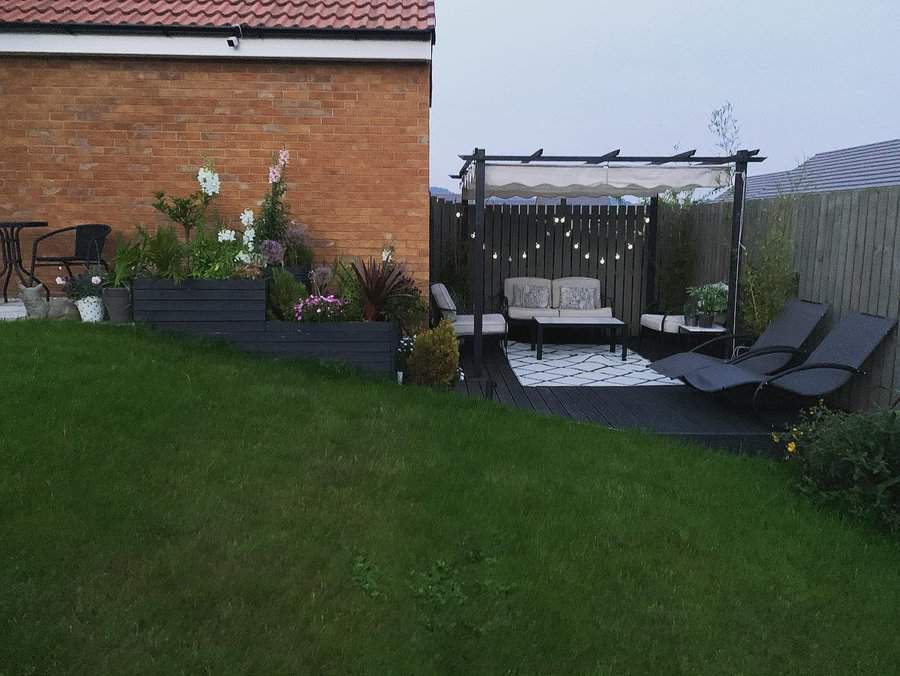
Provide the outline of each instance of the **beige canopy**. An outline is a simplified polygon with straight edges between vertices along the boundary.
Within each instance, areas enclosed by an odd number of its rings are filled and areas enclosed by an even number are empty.
[[[728,167],[715,165],[673,166],[641,165],[637,166],[598,165],[525,164],[494,163],[488,162],[485,166],[485,194],[489,197],[560,197],[564,198],[618,196],[650,197],[671,189],[679,191],[703,188],[715,188],[727,183]],[[475,178],[475,167],[473,163],[463,180],[463,199],[474,200]]]

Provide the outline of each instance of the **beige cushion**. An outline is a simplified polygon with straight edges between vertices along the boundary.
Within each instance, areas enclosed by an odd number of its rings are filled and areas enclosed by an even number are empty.
[[[561,292],[562,287],[575,287],[596,289],[598,297],[601,287],[601,283],[598,279],[585,277],[566,277],[552,281],[552,307],[560,308]]]
[[[535,317],[555,317],[559,316],[559,310],[552,308],[528,308],[510,307],[508,310],[508,315],[510,319],[523,320],[529,320]]]
[[[641,326],[657,332],[663,332],[663,319],[665,316],[665,333],[678,333],[680,326],[684,325],[685,319],[683,315],[645,314],[641,316]]]
[[[507,324],[503,315],[499,314],[487,314],[483,316],[483,322],[482,331],[484,335],[505,335],[507,331]],[[462,315],[453,323],[454,329],[458,336],[469,336],[474,335],[474,315]]]
[[[520,277],[515,278],[508,278],[504,280],[504,294],[508,306],[513,306],[517,304],[514,301],[517,293],[524,293],[524,286],[537,286],[546,287],[549,291],[551,288],[551,284],[550,280],[542,278]],[[518,287],[519,291],[515,291]]]
[[[608,307],[589,310],[561,309],[560,308],[559,313],[561,317],[593,317],[597,318],[612,317],[613,315],[612,308]]]

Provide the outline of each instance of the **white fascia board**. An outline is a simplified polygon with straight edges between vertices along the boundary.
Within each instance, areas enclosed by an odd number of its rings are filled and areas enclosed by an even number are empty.
[[[74,34],[29,32],[0,33],[0,54],[80,55],[256,59],[313,60],[388,61],[409,61],[430,62],[432,58],[432,43],[429,35],[420,39],[331,39],[295,37],[279,38],[245,37],[237,49],[226,44],[226,35],[208,36],[174,36],[131,34]]]

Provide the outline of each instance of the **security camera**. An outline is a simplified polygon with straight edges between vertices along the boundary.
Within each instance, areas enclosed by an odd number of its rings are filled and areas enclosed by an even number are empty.
[[[226,39],[226,42],[229,47],[233,49],[239,49],[241,40],[243,36],[242,33],[242,29],[240,25],[233,25],[232,28],[234,32],[231,36]]]

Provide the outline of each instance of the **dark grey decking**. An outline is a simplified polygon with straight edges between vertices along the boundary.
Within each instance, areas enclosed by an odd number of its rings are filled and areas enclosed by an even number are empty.
[[[638,429],[702,444],[709,447],[743,452],[773,454],[778,453],[771,439],[772,430],[782,428],[787,418],[784,414],[769,412],[758,414],[751,411],[748,403],[743,406],[732,405],[719,398],[701,394],[685,386],[579,387],[523,387],[518,381],[501,350],[488,349],[485,355],[485,376],[496,383],[495,400],[504,405],[622,430]],[[457,386],[458,391],[469,396],[484,398],[485,383],[466,379]],[[464,349],[462,356],[463,371],[472,372],[470,354]]]

